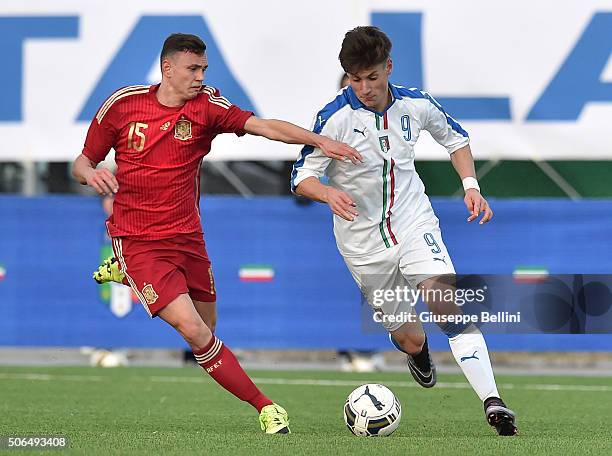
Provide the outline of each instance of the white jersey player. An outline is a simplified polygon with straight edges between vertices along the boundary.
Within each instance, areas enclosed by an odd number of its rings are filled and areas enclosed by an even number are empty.
[[[349,85],[316,115],[313,131],[351,145],[362,155],[363,161],[357,164],[329,159],[315,147],[305,146],[293,168],[291,180],[292,190],[299,195],[328,204],[334,214],[334,231],[338,248],[354,278],[397,348],[406,353],[411,374],[423,387],[432,387],[436,382],[436,371],[429,354],[426,336],[418,319],[410,321],[404,317],[414,312],[411,300],[401,299],[395,291],[404,288],[446,291],[453,288],[454,268],[441,236],[438,222],[414,165],[414,146],[424,129],[446,149],[465,189],[465,203],[470,213],[468,222],[475,220],[484,212],[479,224],[487,223],[494,215],[478,186],[467,133],[427,92],[388,83],[393,64],[389,56],[391,44],[387,36],[376,27],[356,27],[345,35],[339,61],[349,77]],[[516,435],[515,415],[499,397],[484,338],[476,326],[447,324],[440,327],[448,336],[453,355],[473,388],[483,402],[488,422],[502,435]],[[440,314],[460,313],[457,307],[431,298],[426,301],[432,312]],[[319,181],[323,174],[329,178],[328,186]]]
[[[345,256],[356,256],[376,253],[390,248],[411,236],[414,228],[425,224],[434,225],[437,221],[421,180],[414,167],[414,147],[422,130],[426,130],[451,154],[469,144],[469,137],[458,123],[451,119],[427,93],[389,84],[388,89],[391,104],[381,112],[377,112],[362,105],[350,85],[342,90],[331,103],[318,113],[314,130],[328,137],[338,138],[357,149],[365,160],[357,167],[348,162],[338,161],[334,163],[319,150],[309,147],[303,149],[299,160],[295,165],[292,180],[293,190],[308,177],[319,178],[326,174],[332,187],[342,190],[349,195],[359,211],[359,217],[344,219],[340,213],[334,217],[334,230],[340,252]]]

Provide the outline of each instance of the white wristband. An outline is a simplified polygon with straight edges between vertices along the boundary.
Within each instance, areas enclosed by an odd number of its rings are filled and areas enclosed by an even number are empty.
[[[467,177],[462,180],[463,187],[465,191],[472,188],[478,190],[480,193],[480,188],[478,184],[477,178],[469,176],[471,177]]]

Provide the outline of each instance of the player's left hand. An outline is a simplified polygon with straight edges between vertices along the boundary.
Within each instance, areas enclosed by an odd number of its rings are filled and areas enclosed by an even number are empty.
[[[479,222],[480,225],[489,222],[493,217],[493,212],[485,198],[480,193],[478,190],[471,188],[466,191],[464,199],[467,208],[471,215],[467,219],[468,222],[472,222],[473,220],[477,219],[480,214],[484,212],[484,215]]]
[[[363,161],[363,158],[357,150],[350,146],[344,143],[323,137],[323,138],[319,147],[326,156],[330,158],[342,161],[348,159],[355,165]]]

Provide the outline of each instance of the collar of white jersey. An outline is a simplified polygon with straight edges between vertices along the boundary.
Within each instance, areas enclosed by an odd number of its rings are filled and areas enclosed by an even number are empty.
[[[360,109],[364,109],[371,112],[381,115],[381,116],[391,108],[397,99],[402,99],[401,95],[397,89],[393,84],[389,83],[389,90],[392,96],[392,100],[390,104],[386,107],[384,111],[380,112],[370,108],[366,107],[358,98],[350,85],[347,87],[346,91],[350,105],[353,110]]]

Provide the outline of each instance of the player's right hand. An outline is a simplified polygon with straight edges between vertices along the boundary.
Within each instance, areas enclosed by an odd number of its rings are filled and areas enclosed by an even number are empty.
[[[342,142],[323,137],[322,138],[320,148],[324,155],[330,158],[342,161],[349,160],[354,164],[357,164],[363,162],[363,158],[357,150],[350,146]]]
[[[98,169],[92,169],[86,176],[86,181],[88,185],[92,187],[101,195],[112,194],[117,193],[119,186],[115,177],[107,168],[102,168]]]
[[[356,205],[350,197],[344,192],[332,187],[327,187],[325,195],[325,199],[333,213],[348,221],[354,221],[355,217],[358,216],[358,212],[356,208]]]

